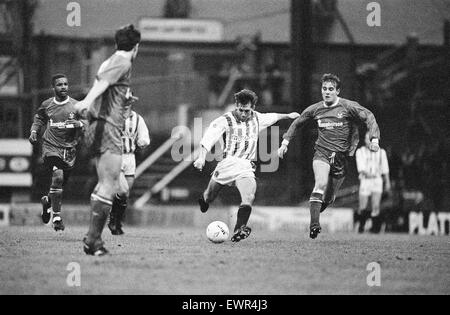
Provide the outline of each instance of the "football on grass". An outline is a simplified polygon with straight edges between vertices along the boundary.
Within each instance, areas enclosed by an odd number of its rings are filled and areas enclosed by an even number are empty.
[[[228,225],[221,221],[215,221],[211,223],[207,227],[206,231],[206,235],[209,240],[214,243],[221,243],[225,241],[229,238],[229,230]]]

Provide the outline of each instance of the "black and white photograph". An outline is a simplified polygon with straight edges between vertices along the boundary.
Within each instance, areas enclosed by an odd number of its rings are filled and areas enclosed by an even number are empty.
[[[0,295],[134,295],[159,296],[151,302],[173,312],[275,312],[303,295],[450,295],[450,0],[0,0]]]

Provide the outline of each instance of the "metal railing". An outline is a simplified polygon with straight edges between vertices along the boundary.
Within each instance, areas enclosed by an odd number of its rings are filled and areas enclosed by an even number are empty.
[[[170,150],[173,144],[177,141],[181,139],[184,135],[182,132],[180,132],[174,135],[165,142],[154,152],[148,157],[140,164],[137,166],[135,176],[136,179],[141,175],[152,165],[162,156],[169,150]]]
[[[196,159],[200,151],[200,147],[191,154],[181,162],[166,175],[149,190],[136,200],[133,206],[138,209],[143,207],[151,198],[154,195],[160,192],[171,182],[188,167],[191,165],[192,161]]]

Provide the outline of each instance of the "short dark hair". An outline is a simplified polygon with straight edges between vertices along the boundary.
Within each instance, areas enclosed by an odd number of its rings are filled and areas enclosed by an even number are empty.
[[[249,102],[251,102],[252,107],[255,107],[258,100],[257,94],[252,91],[247,89],[244,89],[234,94],[235,99],[236,103],[245,104],[246,104]]]
[[[321,79],[321,84],[325,83],[326,82],[334,82],[337,90],[339,90],[341,87],[341,82],[338,76],[334,74],[328,73],[327,73],[323,75]]]
[[[141,39],[141,34],[139,30],[135,29],[133,24],[132,24],[125,26],[117,30],[115,34],[115,41],[117,46],[117,50],[131,51],[137,43],[139,43]]]
[[[51,83],[54,88],[55,85],[55,81],[60,78],[67,78],[67,76],[66,75],[61,73],[56,73],[58,74],[54,74],[51,79]]]

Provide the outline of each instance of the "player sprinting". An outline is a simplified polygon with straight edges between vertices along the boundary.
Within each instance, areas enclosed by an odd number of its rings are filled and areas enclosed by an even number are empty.
[[[365,138],[365,146],[360,147],[356,152],[356,163],[360,181],[359,194],[359,203],[357,215],[357,221],[359,221],[359,227],[358,231],[361,233],[364,232],[365,224],[369,216],[371,216],[373,227],[372,231],[376,231],[375,227],[379,224],[381,197],[382,197],[383,189],[389,193],[391,189],[391,185],[389,175],[389,166],[386,151],[380,147],[380,151],[374,152],[369,149],[370,143],[369,133],[366,133]],[[371,199],[371,212],[367,211],[369,199]]]
[[[368,149],[375,152],[379,150],[379,142],[380,132],[374,116],[370,111],[353,101],[338,97],[341,85],[340,79],[335,74],[323,74],[321,81],[321,89],[323,101],[314,104],[305,109],[297,119],[290,126],[278,151],[279,158],[283,158],[288,150],[288,146],[298,129],[311,119],[317,121],[318,133],[318,138],[315,144],[315,153],[313,159],[313,169],[315,180],[315,185],[310,197],[310,213],[311,217],[310,230],[310,237],[314,240],[321,231],[319,219],[321,212],[334,202],[336,193],[344,180],[346,173],[346,160],[349,153],[355,148],[353,128],[358,121],[363,122],[367,127],[370,141]]]
[[[206,190],[199,199],[200,210],[204,213],[208,210],[210,203],[214,201],[222,188],[226,185],[235,185],[241,194],[241,203],[237,215],[237,220],[231,240],[237,242],[248,237],[251,232],[251,228],[247,226],[256,192],[255,168],[252,160],[256,159],[256,151],[259,133],[282,119],[294,119],[300,117],[298,113],[283,114],[273,113],[264,114],[254,111],[259,97],[252,91],[244,89],[234,95],[235,99],[236,109],[223,115],[212,122],[201,141],[201,150],[198,158],[194,163],[194,167],[200,170],[204,167],[207,154],[219,139],[224,137],[223,160],[219,162]]]
[[[96,167],[98,178],[98,183],[91,195],[91,218],[88,232],[83,240],[85,253],[89,255],[101,256],[108,253],[104,246],[101,235],[112,207],[114,197],[121,187],[126,187],[127,183],[121,171],[123,147],[121,131],[131,104],[129,100],[132,96],[130,90],[130,82],[132,62],[137,56],[140,39],[140,32],[130,25],[115,31],[116,52],[102,63],[98,71],[94,84],[85,98],[75,105],[77,111],[88,117],[89,123],[85,133],[85,142],[96,159]]]
[[[122,140],[123,150],[121,171],[125,177],[127,183],[127,187],[122,187],[114,198],[109,219],[108,227],[113,235],[120,235],[124,234],[122,227],[122,221],[126,210],[129,193],[133,186],[135,178],[136,165],[135,154],[136,149],[143,149],[150,144],[150,139],[149,132],[144,119],[139,114],[132,110],[125,122],[122,131]],[[134,102],[138,98],[132,97]]]
[[[42,152],[45,170],[52,173],[49,193],[41,198],[42,210],[41,216],[43,223],[47,224],[53,214],[52,224],[55,231],[63,231],[65,228],[61,215],[62,197],[64,187],[68,180],[76,159],[76,147],[82,130],[83,124],[76,113],[74,105],[77,101],[68,95],[69,86],[67,77],[63,74],[55,74],[52,78],[52,86],[54,93],[54,97],[48,99],[43,102],[38,109],[34,117],[29,140],[33,145],[37,143],[40,132],[45,128],[43,135]]]

